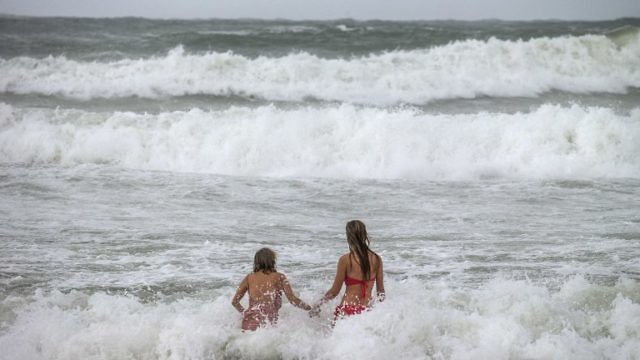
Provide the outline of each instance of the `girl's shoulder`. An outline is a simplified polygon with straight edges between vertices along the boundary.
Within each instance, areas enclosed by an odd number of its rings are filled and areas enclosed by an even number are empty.
[[[282,273],[274,271],[266,274],[259,272],[253,272],[247,275],[245,278],[247,282],[256,282],[261,283],[266,281],[267,282],[286,280],[286,277]]]
[[[346,253],[341,256],[340,257],[338,261],[338,267],[340,268],[347,269],[351,266],[350,265],[354,258],[353,254],[349,252],[350,253]],[[357,262],[357,258],[355,261]]]
[[[270,276],[273,276],[273,278],[275,281],[281,285],[288,281],[286,276],[285,275],[285,274],[276,271],[276,272],[271,273]]]

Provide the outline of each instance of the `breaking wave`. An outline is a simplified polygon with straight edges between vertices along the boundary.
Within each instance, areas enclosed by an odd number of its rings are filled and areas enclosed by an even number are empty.
[[[4,104],[0,108],[0,161],[24,163],[83,164],[109,164],[126,168],[235,175],[289,177],[465,179],[491,177],[546,178],[640,177],[640,108],[627,115],[617,114],[609,108],[544,105],[528,113],[427,114],[410,108],[384,109],[347,105],[283,110],[272,106],[255,108],[233,107],[225,110],[207,111],[197,109],[155,114],[143,114],[128,112],[98,113],[76,110],[19,109]]]
[[[49,95],[80,99],[136,97],[155,98],[201,94],[220,96],[237,95],[277,101],[302,101],[309,98],[327,101],[385,105],[399,103],[421,104],[440,99],[490,97],[532,97],[554,90],[576,93],[600,92],[621,94],[631,88],[640,87],[640,35],[636,32],[626,36],[623,46],[615,38],[602,35],[572,36],[514,41],[491,39],[487,41],[473,40],[460,41],[428,49],[389,52],[359,57],[328,59],[302,52],[280,57],[263,56],[251,58],[229,52],[186,53],[182,47],[177,47],[162,57],[131,59],[109,62],[84,62],[60,56],[42,58],[20,57],[0,60],[0,91],[5,93]]]

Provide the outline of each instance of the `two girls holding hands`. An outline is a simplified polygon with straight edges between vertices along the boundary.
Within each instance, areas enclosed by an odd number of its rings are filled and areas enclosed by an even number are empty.
[[[334,312],[334,321],[340,317],[359,314],[368,309],[372,304],[372,289],[375,282],[377,296],[380,301],[384,300],[385,293],[383,278],[383,265],[381,257],[369,248],[369,240],[365,225],[360,220],[352,220],[346,224],[346,236],[350,251],[339,258],[335,278],[333,284],[317,305],[312,308],[295,296],[285,275],[276,271],[275,264],[275,254],[271,249],[263,248],[257,252],[254,259],[254,271],[243,279],[233,299],[232,304],[243,315],[242,330],[254,330],[259,327],[277,322],[283,292],[288,299],[295,306],[305,310],[310,310],[310,315],[318,315],[322,304],[338,296],[344,283],[346,287],[341,303],[337,306]],[[240,304],[240,299],[249,291],[249,307],[245,310]]]

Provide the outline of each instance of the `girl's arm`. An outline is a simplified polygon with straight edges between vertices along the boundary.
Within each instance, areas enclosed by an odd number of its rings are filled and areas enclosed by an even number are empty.
[[[310,306],[297,297],[295,295],[292,289],[288,280],[284,274],[280,274],[281,276],[281,282],[282,288],[286,296],[290,303],[299,308],[306,310],[311,310],[311,306]]]
[[[383,265],[382,258],[378,256],[379,263],[378,270],[377,268],[376,275],[376,288],[377,296],[379,301],[384,301],[385,297],[384,280]]]
[[[248,281],[248,274],[242,281],[237,290],[232,300],[232,304],[240,313],[244,313],[244,309],[240,303],[240,301],[248,290],[249,286]]]
[[[336,297],[340,292],[345,279],[346,274],[347,270],[347,263],[348,259],[346,256],[342,256],[338,262],[336,273],[332,287],[328,290],[318,304],[313,307],[317,310],[323,304],[328,301]]]

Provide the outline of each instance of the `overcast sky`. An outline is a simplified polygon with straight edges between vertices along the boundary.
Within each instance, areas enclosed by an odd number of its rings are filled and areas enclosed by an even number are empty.
[[[521,20],[544,19],[592,20],[614,19],[621,17],[640,17],[640,0],[228,0],[224,1],[220,0],[0,0],[0,13],[20,15],[49,16],[76,16],[99,17],[134,16],[157,18],[237,18],[332,19],[342,18],[406,20],[419,19],[498,19]]]

